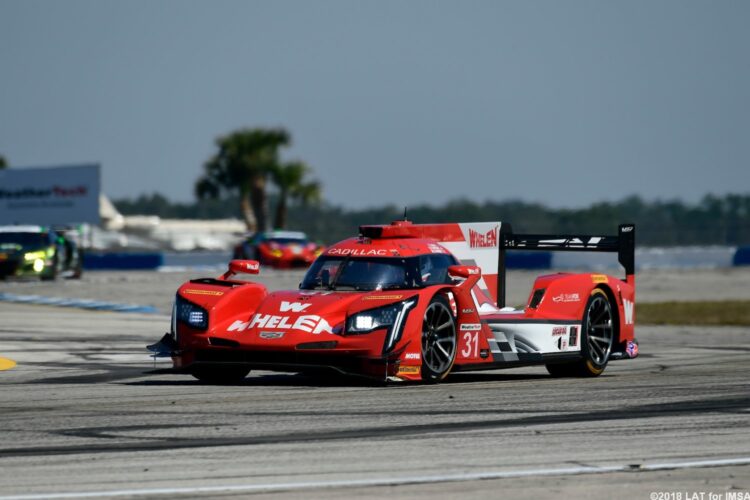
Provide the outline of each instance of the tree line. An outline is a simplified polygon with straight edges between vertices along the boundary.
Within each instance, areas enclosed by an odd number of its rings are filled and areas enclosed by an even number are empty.
[[[750,194],[730,194],[723,196],[708,195],[695,204],[679,201],[646,201],[637,196],[631,196],[618,201],[596,203],[584,208],[556,209],[539,204],[515,200],[475,202],[464,199],[456,199],[439,206],[423,204],[408,207],[407,218],[415,223],[495,220],[512,223],[515,232],[528,233],[615,234],[618,223],[633,222],[637,225],[637,241],[639,245],[653,246],[704,245],[750,245]],[[380,207],[352,210],[326,203],[309,204],[293,201],[288,207],[288,228],[306,231],[315,240],[330,243],[355,235],[360,224],[382,224],[403,218],[405,207],[392,205]],[[124,214],[147,214],[170,218],[196,218],[201,219],[239,217],[240,198],[237,192],[224,198],[199,200],[193,203],[174,203],[157,193],[136,198],[115,200],[114,205]],[[266,201],[271,206],[278,206],[280,197],[272,193]]]
[[[204,165],[204,173],[195,184],[195,194],[199,200],[217,200],[222,196],[234,196],[238,197],[240,214],[249,231],[264,231],[268,228],[269,216],[267,186],[269,179],[277,188],[276,205],[273,226],[283,228],[287,222],[287,208],[290,198],[306,204],[320,200],[321,188],[317,181],[306,179],[311,170],[307,164],[299,160],[282,162],[279,157],[280,149],[291,145],[291,135],[285,129],[248,128],[236,130],[215,140],[217,151]]]
[[[325,243],[337,241],[356,234],[359,225],[387,223],[402,217],[404,208],[392,205],[351,211],[321,201],[321,184],[308,178],[312,169],[302,161],[280,161],[280,150],[291,145],[291,135],[283,128],[244,128],[216,138],[216,151],[203,165],[204,174],[195,183],[196,203],[173,203],[160,194],[143,195],[134,200],[115,200],[115,205],[124,214],[150,214],[170,218],[196,218],[201,219],[241,217],[250,232],[287,227],[303,230],[312,238]],[[465,199],[452,200],[441,206],[422,204],[408,209],[408,219],[418,223],[498,220],[511,223],[517,233],[584,234],[614,234],[619,223],[634,222],[637,226],[637,239],[640,244],[653,246],[750,244],[750,195],[731,194],[721,197],[708,195],[695,205],[678,201],[646,201],[635,195],[615,202],[600,202],[584,208],[554,209],[540,204],[514,200],[475,202]],[[273,223],[269,225],[271,205],[275,208]],[[277,188],[268,194],[269,184]]]

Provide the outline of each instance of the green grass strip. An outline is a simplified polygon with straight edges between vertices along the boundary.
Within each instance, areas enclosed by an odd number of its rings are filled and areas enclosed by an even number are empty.
[[[666,325],[713,325],[736,326],[750,326],[750,301],[716,301],[682,302],[672,302],[644,303],[636,303],[636,323],[641,324]]]

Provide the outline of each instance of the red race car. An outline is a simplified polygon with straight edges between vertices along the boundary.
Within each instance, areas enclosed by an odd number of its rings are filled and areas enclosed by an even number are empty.
[[[388,226],[360,226],[360,235],[329,247],[309,268],[298,290],[268,292],[263,284],[231,279],[235,273],[258,273],[258,261],[233,260],[223,277],[192,280],[179,288],[173,311],[171,332],[149,348],[157,355],[171,355],[175,369],[210,383],[231,383],[243,379],[252,368],[295,372],[320,366],[388,381],[440,381],[452,372],[543,364],[553,376],[599,376],[610,361],[637,357],[639,347],[634,337],[634,224],[619,225],[618,236],[546,235],[514,235],[510,225],[497,222],[440,224],[415,224],[399,220]],[[517,250],[616,252],[627,276],[623,279],[603,274],[552,274],[536,279],[524,309],[505,308],[505,252]]]
[[[235,247],[234,252],[234,258],[256,260],[262,264],[277,268],[307,267],[323,252],[324,247],[310,241],[302,231],[278,231],[257,232]]]

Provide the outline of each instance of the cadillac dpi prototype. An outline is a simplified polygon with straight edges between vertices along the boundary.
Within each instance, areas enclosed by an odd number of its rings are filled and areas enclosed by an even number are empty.
[[[329,247],[309,268],[298,290],[268,292],[263,284],[232,279],[236,273],[259,273],[258,261],[233,260],[224,276],[189,281],[179,288],[173,310],[171,331],[149,348],[157,355],[171,355],[175,369],[210,383],[231,383],[243,379],[252,368],[299,372],[322,366],[387,381],[440,381],[452,372],[544,364],[552,376],[599,376],[610,361],[637,357],[638,345],[634,335],[634,224],[620,225],[616,236],[514,234],[510,225],[497,222],[439,224],[415,224],[400,220],[389,225],[360,227],[360,235]],[[505,253],[514,250],[617,252],[626,278],[600,274],[552,274],[537,278],[523,309],[505,307]]]

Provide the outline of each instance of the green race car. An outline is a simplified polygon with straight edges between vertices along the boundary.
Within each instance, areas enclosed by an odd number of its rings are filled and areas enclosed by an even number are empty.
[[[82,256],[78,246],[75,241],[64,233],[40,226],[0,226],[0,278],[13,277],[37,276],[44,280],[53,280],[60,276],[80,278],[82,273]]]

